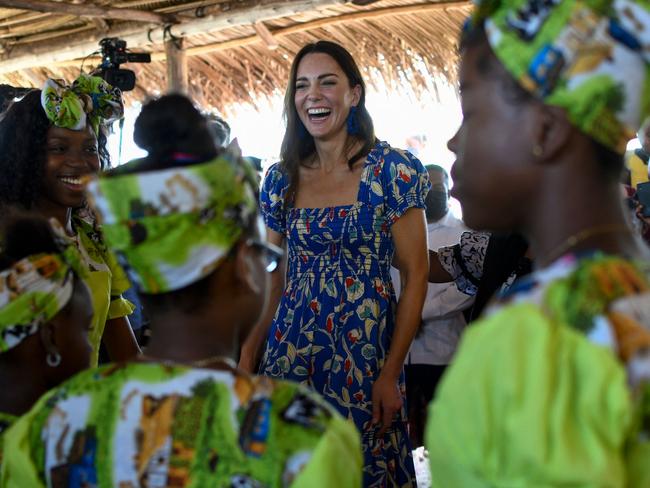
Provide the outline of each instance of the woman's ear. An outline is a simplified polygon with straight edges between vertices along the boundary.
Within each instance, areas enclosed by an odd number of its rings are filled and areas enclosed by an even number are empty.
[[[59,316],[55,316],[51,321],[39,328],[39,336],[42,344],[46,352],[46,361],[47,365],[54,368],[59,366],[61,362],[61,356],[56,345],[55,333],[56,325],[55,320],[56,322]]]
[[[251,292],[258,295],[262,290],[259,283],[257,282],[255,270],[255,250],[244,242],[239,242],[237,245],[237,249],[235,255],[235,275],[236,280],[246,287]]]
[[[353,89],[353,93],[352,104],[350,105],[357,107],[360,102],[361,98],[362,89],[361,85],[357,84]]]
[[[533,146],[531,150],[536,159],[541,162],[548,162],[557,160],[557,156],[569,143],[574,129],[569,121],[564,109],[540,103],[535,106],[535,120],[532,137]]]

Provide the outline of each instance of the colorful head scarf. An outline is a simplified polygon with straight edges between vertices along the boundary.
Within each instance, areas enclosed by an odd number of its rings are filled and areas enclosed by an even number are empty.
[[[623,153],[644,119],[650,115],[650,3],[645,0],[477,0],[477,8],[467,27],[471,28],[484,22],[489,43],[497,57],[515,79],[526,89],[548,104],[563,107],[572,123],[595,140],[617,152]]]
[[[48,79],[43,87],[41,95],[41,104],[48,118],[55,126],[75,130],[83,130],[89,120],[93,129],[97,133],[100,124],[108,124],[123,117],[124,110],[121,92],[119,88],[113,87],[101,78],[83,74],[68,87],[60,80]]]
[[[102,176],[89,185],[89,201],[101,224],[107,244],[123,259],[132,279],[144,293],[155,294],[180,289],[203,278],[213,272],[240,237],[244,228],[251,224],[257,209],[255,172],[241,157],[226,151],[215,159],[208,162],[156,171]]]
[[[27,256],[6,269],[0,271],[0,354],[18,345],[25,339],[38,331],[41,326],[47,323],[65,307],[71,298],[74,287],[73,272],[82,277],[86,272],[77,250],[61,237],[58,241],[61,251],[57,254],[39,254]],[[61,230],[52,223],[56,233],[60,234]]]

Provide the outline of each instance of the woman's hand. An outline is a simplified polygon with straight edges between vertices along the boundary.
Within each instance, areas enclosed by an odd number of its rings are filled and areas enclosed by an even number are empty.
[[[372,396],[373,414],[372,423],[373,427],[381,426],[376,436],[381,439],[391,425],[395,416],[403,406],[403,400],[398,385],[398,378],[391,375],[381,373],[374,383],[372,391]]]

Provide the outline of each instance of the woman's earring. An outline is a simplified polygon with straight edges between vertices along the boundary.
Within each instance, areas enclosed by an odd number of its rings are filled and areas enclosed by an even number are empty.
[[[61,355],[57,352],[48,352],[46,356],[46,362],[48,366],[54,368],[58,367],[61,363],[61,359],[62,361]]]
[[[541,145],[537,144],[535,145],[534,145],[532,149],[532,153],[535,157],[539,157],[542,156],[543,152],[543,149]]]
[[[299,139],[304,140],[308,139],[309,134],[306,128],[300,119],[299,121],[298,119],[298,135]]]
[[[359,135],[359,124],[357,118],[357,107],[353,105],[350,109],[349,114],[347,118],[347,131],[349,135]]]

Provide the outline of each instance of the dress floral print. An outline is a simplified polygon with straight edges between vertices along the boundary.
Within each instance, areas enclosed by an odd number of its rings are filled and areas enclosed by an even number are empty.
[[[352,419],[361,433],[364,452],[364,486],[410,486],[415,480],[406,427],[405,409],[401,411],[383,439],[377,439],[371,426],[372,412],[371,397],[373,384],[378,376],[390,347],[395,324],[396,302],[389,271],[394,252],[390,226],[411,207],[423,208],[429,187],[428,176],[420,161],[407,152],[394,149],[380,141],[368,155],[362,173],[357,202],[351,205],[323,208],[293,208],[283,202],[289,182],[277,164],[270,168],[261,191],[261,208],[267,227],[285,235],[288,243],[288,266],[285,290],[270,330],[260,370],[262,374],[293,380],[312,387],[344,415]],[[404,384],[402,376],[398,385],[404,395]]]

